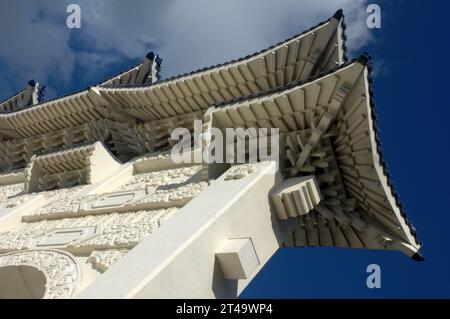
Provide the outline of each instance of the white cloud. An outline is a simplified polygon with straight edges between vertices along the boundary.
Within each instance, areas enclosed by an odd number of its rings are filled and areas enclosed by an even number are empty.
[[[101,1],[81,0],[75,1],[23,0],[0,4],[0,65],[7,64],[9,70],[3,70],[0,79],[11,82],[9,87],[0,86],[0,99],[14,93],[9,91],[13,87],[19,90],[29,79],[34,78],[44,83],[55,83],[61,88],[71,88],[74,78],[85,82],[83,86],[102,80],[110,67],[119,63],[131,65],[152,49],[164,57],[162,76],[166,77],[240,57],[262,49],[302,31],[328,18],[339,8],[343,8],[346,15],[350,49],[357,50],[370,41],[371,36],[366,24],[366,0],[279,0],[275,1],[247,0],[181,0],[159,1],[137,0],[124,1],[116,0]],[[81,6],[82,29],[72,31],[65,27],[66,7],[71,1]]]

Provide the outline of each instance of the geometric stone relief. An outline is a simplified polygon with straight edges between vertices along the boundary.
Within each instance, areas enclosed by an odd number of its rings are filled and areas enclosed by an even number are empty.
[[[113,214],[108,222],[102,225],[102,230],[101,234],[81,243],[77,247],[100,249],[113,248],[132,248],[135,246],[147,236],[157,230],[161,225],[163,221],[174,213],[176,209],[172,208],[167,210],[147,211],[140,211],[135,213]]]
[[[225,179],[227,181],[231,180],[235,180],[243,178],[249,175],[250,175],[256,171],[256,165],[254,164],[243,164],[241,165],[237,165],[233,166],[226,172]]]
[[[178,184],[185,183],[192,177],[200,171],[201,166],[193,166],[173,169],[157,171],[153,172],[135,175],[126,183],[118,188],[117,191],[127,191],[144,189],[148,186],[158,187],[163,185]]]
[[[110,268],[115,264],[126,254],[131,250],[125,249],[121,249],[119,250],[96,250],[92,252],[87,261],[92,264],[93,268],[97,270],[101,273],[105,272],[106,270]]]
[[[38,196],[43,197],[47,204],[41,207],[46,209],[44,210],[49,210],[51,208],[52,211],[56,210],[63,204],[68,201],[69,198],[75,194],[79,193],[89,185],[85,185],[83,186],[72,187],[68,188],[41,192],[37,194],[35,193],[27,193],[21,192],[13,196],[6,198],[2,201],[0,201],[0,208],[13,208],[23,204],[23,203],[28,202],[34,198]],[[23,216],[30,215],[36,213],[40,208],[36,208],[31,211],[24,211]]]
[[[68,188],[47,192],[41,193],[51,202],[44,206],[30,211],[26,211],[23,215],[23,220],[28,221],[46,218],[54,215],[61,214],[67,212],[76,213],[79,209],[81,201],[81,197],[78,195],[86,188],[90,186],[85,185],[84,186],[80,186]]]
[[[100,226],[86,226],[84,227],[60,228],[51,230],[43,234],[33,238],[31,240],[27,245],[27,247],[32,248],[58,248],[69,247],[74,246],[95,236],[101,233]]]
[[[75,194],[79,192],[89,186],[85,185],[81,186],[67,188],[41,192],[38,195],[43,196],[46,201],[50,201],[50,203],[43,207],[48,207],[52,205],[59,207],[60,203],[64,203],[69,198]],[[10,208],[15,207],[29,201],[32,197],[36,196],[36,193],[25,193],[22,191],[10,196],[6,198],[2,201],[0,201],[0,208]],[[24,190],[24,186],[14,185],[17,191],[20,189]],[[9,185],[12,187],[13,185]]]
[[[176,206],[178,207],[186,204],[193,198],[209,186],[208,182],[202,181],[203,182],[193,183],[188,184],[172,189],[170,188],[166,189],[162,188],[158,188],[154,193],[147,196],[136,202],[136,205],[143,204],[146,205],[142,207],[151,208],[158,208]]]
[[[0,234],[0,253],[26,249],[28,248],[26,244],[35,236],[38,234],[44,233],[47,228],[46,225],[48,224],[45,222],[38,223],[29,223],[21,224],[20,229],[8,231]],[[52,226],[50,224],[48,228]]]
[[[83,197],[68,197],[63,201],[64,205],[59,205],[58,200],[46,206],[37,209],[23,215],[23,220],[29,222],[46,219],[65,218],[107,213],[145,210],[152,210],[171,207],[180,207],[186,204],[200,192],[208,187],[208,182],[204,182],[193,183],[181,186],[173,189],[162,186],[156,191],[150,186],[145,190],[111,193],[104,194],[100,196],[96,195],[90,195]]]
[[[68,218],[49,220],[45,220],[29,223],[22,223],[20,228],[4,233],[0,233],[0,252],[8,252],[17,250],[28,249],[42,245],[49,244],[57,246],[61,249],[69,247],[74,249],[83,247],[86,250],[114,248],[132,248],[146,236],[156,230],[164,220],[176,212],[176,208],[165,209],[146,211],[141,211],[130,213],[116,213],[100,215],[87,216],[76,218]]]
[[[70,298],[77,287],[79,280],[79,272],[77,264],[73,257],[67,253],[61,251],[51,250],[31,250],[0,255],[0,270],[9,267],[28,266],[36,268],[45,275],[45,290],[44,299]]]
[[[113,193],[109,193],[105,194],[93,199],[85,201],[81,204],[81,210],[87,212],[93,213],[97,211],[103,211],[107,210],[116,209],[145,196],[147,192],[144,190],[137,191],[130,191]]]
[[[65,192],[61,191],[50,204],[28,212],[23,213],[23,221],[33,221],[52,218],[58,218],[73,217],[94,214],[155,209],[170,207],[179,207],[184,205],[200,192],[208,186],[208,183],[203,181],[198,182],[197,177],[193,178],[200,170],[202,166],[194,166],[135,175],[125,184],[116,189],[118,191],[99,195],[94,194],[83,196],[77,196],[79,188],[74,188],[73,192],[68,190]]]

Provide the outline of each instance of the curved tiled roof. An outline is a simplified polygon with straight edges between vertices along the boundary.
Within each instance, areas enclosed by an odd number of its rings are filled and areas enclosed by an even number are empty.
[[[372,150],[373,162],[378,158],[380,162],[372,164],[380,166],[382,174],[379,181],[380,185],[387,190],[386,197],[392,196],[395,203],[394,212],[396,208],[400,214],[398,218],[404,222],[407,229],[405,229],[412,237],[414,241],[410,244],[419,247],[422,245],[419,240],[415,229],[405,211],[398,194],[395,190],[384,159],[381,147],[380,138],[377,124],[375,111],[376,109],[373,94],[371,74],[372,70],[372,60],[369,54],[365,53],[358,58],[350,61],[328,72],[323,72],[309,79],[292,83],[286,86],[277,88],[267,91],[216,104],[216,110],[218,111],[230,109],[234,110],[238,110],[240,106],[252,104],[252,100],[259,105],[268,99],[270,100],[288,94],[297,88],[306,88],[315,82],[321,81],[325,78],[349,68],[356,63],[367,67],[367,76],[369,99],[369,114],[368,123],[373,122],[369,127],[372,132],[373,140],[376,146],[375,148],[369,147]],[[423,258],[418,251],[411,257],[416,260],[422,260]],[[240,119],[243,119],[244,113],[239,111]],[[230,114],[227,118],[234,121]]]
[[[208,71],[226,66],[253,58],[263,53],[274,49],[284,44],[310,32],[322,26],[330,21],[331,19],[342,20],[343,32],[344,30],[343,38],[342,47],[341,49],[344,55],[344,61],[348,61],[346,41],[347,38],[345,34],[346,27],[345,20],[344,21],[345,16],[342,9],[339,9],[332,17],[326,20],[321,22],[314,26],[306,30],[296,34],[286,39],[266,48],[259,51],[240,58],[217,64],[202,68],[192,71],[177,75],[171,77],[157,82],[153,84],[145,85],[139,85],[119,86],[105,85],[102,87],[109,88],[130,88],[147,87],[152,85],[156,85],[180,79],[186,77],[192,76],[202,72]]]
[[[264,92],[274,88],[284,86],[289,83],[309,78],[322,70],[328,70],[344,62],[344,49],[338,46],[344,46],[343,33],[343,17],[339,12],[334,17],[307,31],[269,48],[243,58],[203,69],[144,86],[103,86],[98,88],[100,94],[109,104],[126,112],[130,115],[140,120],[156,120],[194,111],[207,109],[210,105],[234,98],[238,98],[254,93]]]
[[[12,101],[18,98],[23,94],[24,94],[25,90],[25,89],[22,90],[12,96],[7,98],[2,101],[0,101],[0,106],[2,106],[7,103]],[[2,113],[3,112],[0,107],[0,113]]]
[[[6,137],[13,138],[17,138],[50,132],[53,130],[61,128],[61,125],[54,126],[50,121],[45,122],[45,114],[50,115],[51,120],[58,122],[58,120],[54,115],[61,114],[61,116],[67,115],[69,119],[67,122],[64,117],[59,120],[60,124],[73,125],[80,124],[80,121],[75,119],[80,113],[88,121],[98,117],[98,108],[105,104],[95,99],[88,103],[81,97],[86,97],[90,100],[89,90],[82,90],[82,91],[62,97],[57,98],[19,111],[6,114],[0,114],[0,134]],[[242,58],[173,77],[153,84],[141,86],[128,86],[126,85],[112,86],[105,84],[121,76],[117,76],[101,84],[98,88],[102,94],[106,94],[107,102],[114,104],[109,98],[107,93],[111,90],[135,90],[140,88],[144,89],[160,87],[165,84],[182,81],[188,77],[200,74],[204,72],[219,69],[228,66],[232,66],[240,62],[252,60],[262,54],[281,47],[282,45],[305,35],[326,25],[335,19],[342,30],[338,29],[334,32],[342,32],[341,36],[344,37],[344,30],[343,15],[341,9],[331,18],[307,30],[273,46]],[[131,112],[131,115],[141,119],[155,119],[148,111],[142,110],[136,113]],[[61,106],[67,103],[73,104],[78,108],[82,108],[84,112],[75,114],[71,113],[66,107]],[[337,41],[342,47],[337,50],[337,55],[345,53],[345,39],[338,39]],[[256,82],[254,90],[262,90],[267,89],[266,84],[261,86]],[[217,99],[210,100],[200,100],[205,103],[205,107],[209,106],[208,103],[213,104]],[[185,105],[200,104],[198,99]],[[314,64],[310,72],[314,73],[318,65]],[[336,58],[341,62],[346,58],[343,56]],[[226,99],[232,96],[226,96],[217,98],[220,100]],[[132,72],[137,67],[134,67],[123,73]],[[123,108],[124,101],[120,100],[119,106]],[[164,105],[166,107],[170,110],[172,105]],[[192,111],[191,107],[187,106],[188,111]],[[326,49],[323,47],[320,56]],[[333,59],[330,60],[326,63],[333,63]],[[181,110],[176,108],[175,113]],[[329,40],[323,45],[328,45]],[[167,113],[163,108],[162,113]],[[168,115],[176,115],[169,112]],[[20,126],[21,132],[17,132]],[[219,96],[224,92],[219,92]],[[308,77],[311,73],[304,76]],[[191,92],[187,95],[191,96]]]
[[[37,135],[88,122],[93,119],[102,119],[104,116],[99,104],[91,95],[89,91],[83,91],[56,100],[6,114],[0,114],[0,135],[3,131],[3,135],[18,138]]]
[[[379,155],[380,161],[380,165],[382,168],[384,174],[387,178],[387,182],[392,195],[395,199],[397,205],[406,223],[409,227],[411,234],[415,239],[418,245],[422,246],[422,243],[417,236],[417,232],[406,212],[406,211],[398,193],[395,189],[391,176],[390,176],[387,163],[384,157],[378,125],[377,123],[376,106],[374,95],[374,91],[372,85],[373,81],[372,76],[372,57],[367,53],[365,53],[364,56],[369,73],[368,77],[369,87],[370,101],[372,120],[373,118],[373,124],[372,128],[374,132],[374,135],[377,146],[377,151]],[[412,257],[420,261],[423,257],[419,254]]]

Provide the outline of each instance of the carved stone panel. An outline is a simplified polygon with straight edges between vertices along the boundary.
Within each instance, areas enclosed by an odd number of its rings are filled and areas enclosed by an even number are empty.
[[[233,180],[237,180],[245,177],[250,175],[256,171],[256,166],[257,165],[249,163],[251,164],[247,164],[237,165],[232,167],[226,172],[225,179],[226,181]]]
[[[29,248],[60,248],[73,246],[89,239],[99,234],[100,230],[100,226],[87,226],[85,227],[58,228],[50,231],[45,234],[33,238]]]
[[[79,270],[76,262],[70,254],[61,251],[51,250],[33,250],[29,251],[17,252],[0,255],[0,270],[13,266],[28,266],[35,267],[45,275],[45,293],[43,298],[47,299],[62,298],[70,298],[77,287],[79,280]]]
[[[113,250],[103,250],[99,251],[97,250],[92,252],[87,261],[92,264],[93,268],[97,270],[102,273],[117,263],[123,256],[129,252],[129,250],[125,249]]]
[[[91,200],[86,201],[81,204],[81,209],[87,212],[104,211],[113,210],[123,206],[129,203],[134,202],[147,195],[146,190],[139,190],[135,191],[130,191],[111,193],[105,194]]]
[[[141,241],[144,237],[158,229],[161,223],[167,218],[177,211],[176,207],[167,209],[142,211],[126,213],[119,213],[105,214],[75,218],[68,218],[49,220],[45,220],[29,223],[23,223],[20,228],[6,232],[0,234],[0,252],[6,252],[36,247],[36,244],[46,245],[47,244],[57,246],[50,246],[60,248],[68,246],[72,248],[95,249],[120,248],[131,248]]]

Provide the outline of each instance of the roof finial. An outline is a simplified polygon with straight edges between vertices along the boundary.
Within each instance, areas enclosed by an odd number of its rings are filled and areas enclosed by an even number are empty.
[[[338,9],[340,10],[337,10],[335,14],[334,13],[333,18],[337,19],[338,20],[339,20],[344,16],[343,9]]]
[[[367,52],[365,52],[357,59],[361,64],[366,65],[370,67],[372,66],[372,56]]]
[[[156,53],[153,51],[149,51],[151,52],[147,53],[146,58],[148,58],[150,60],[154,60],[156,56]]]
[[[155,83],[159,78],[159,71],[160,73],[162,59],[154,51],[150,51],[150,52],[146,54],[146,57],[142,65],[140,66],[138,75],[136,79],[136,83],[142,84]]]
[[[420,252],[415,253],[412,257],[411,256],[412,260],[419,262],[421,262],[425,261],[425,259]]]

